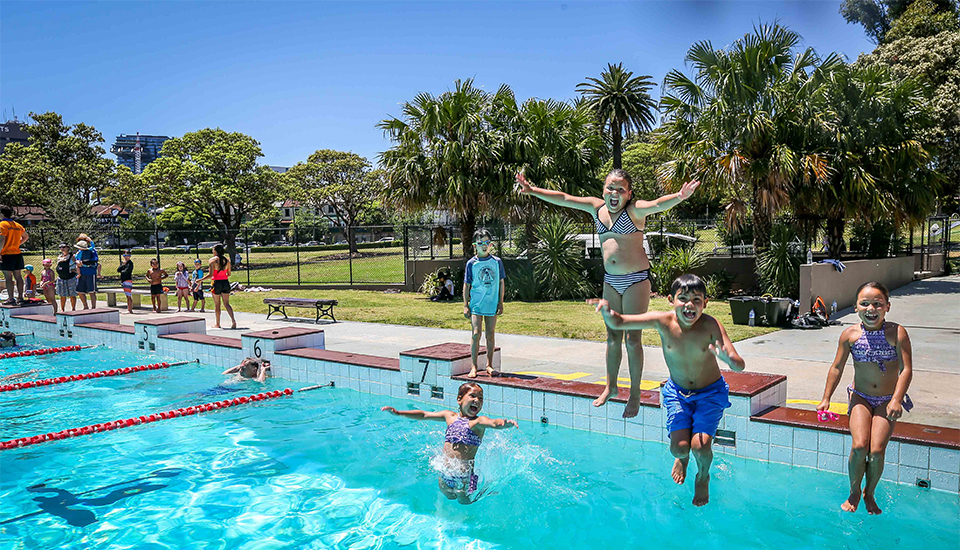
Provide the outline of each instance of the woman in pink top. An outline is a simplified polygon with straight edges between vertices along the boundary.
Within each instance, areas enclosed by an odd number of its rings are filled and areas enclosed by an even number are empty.
[[[211,278],[213,282],[212,290],[215,308],[215,323],[214,328],[220,328],[221,304],[221,300],[231,319],[232,323],[231,329],[236,329],[236,322],[232,308],[229,303],[230,289],[229,277],[231,272],[231,264],[229,259],[225,255],[223,244],[218,244],[213,247],[214,256],[210,258],[209,263],[210,272],[200,281]]]

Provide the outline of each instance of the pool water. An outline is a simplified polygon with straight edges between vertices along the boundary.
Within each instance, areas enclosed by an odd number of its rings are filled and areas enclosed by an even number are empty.
[[[469,507],[442,497],[432,465],[443,439],[443,423],[410,421],[381,412],[379,407],[417,408],[412,402],[340,389],[326,388],[203,414],[0,452],[0,548],[530,548],[608,548],[644,545],[709,548],[857,548],[900,547],[957,548],[960,543],[960,499],[955,495],[881,482],[877,499],[885,514],[878,517],[840,512],[847,482],[843,475],[724,456],[715,458],[710,504],[700,509],[691,505],[693,465],[687,485],[677,487],[668,476],[673,461],[665,445],[524,422],[519,430],[488,431],[476,462],[485,496]],[[227,383],[219,368],[207,365],[183,366],[0,394],[0,439],[9,439],[303,384],[281,380]],[[50,356],[0,360],[0,376],[42,367],[39,378],[175,359],[100,348]],[[29,347],[45,347],[55,342],[31,341]]]

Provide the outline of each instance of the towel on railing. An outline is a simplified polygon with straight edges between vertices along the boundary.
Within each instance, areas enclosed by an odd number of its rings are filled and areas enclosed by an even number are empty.
[[[817,263],[825,263],[833,265],[837,271],[837,272],[842,273],[846,266],[840,261],[835,259],[824,259]]]

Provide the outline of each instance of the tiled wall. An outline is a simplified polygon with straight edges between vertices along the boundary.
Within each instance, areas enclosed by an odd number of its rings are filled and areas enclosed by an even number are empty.
[[[845,473],[851,444],[851,435],[751,420],[751,416],[771,407],[785,405],[786,383],[780,382],[751,397],[730,395],[731,407],[726,410],[719,429],[735,432],[735,446],[714,445],[716,453],[841,473]],[[544,419],[552,425],[650,441],[668,442],[665,408],[642,405],[639,416],[631,419],[622,419],[623,403],[611,403],[603,407],[592,407],[592,398],[481,383],[484,388],[484,412],[493,417],[514,418],[522,422],[539,422]],[[431,383],[418,384],[424,373],[417,371],[419,363],[401,354],[400,371],[368,367],[283,354],[273,354],[273,375],[307,384],[334,383],[338,387],[421,403],[428,408],[455,407],[457,392],[462,382],[450,376],[463,368],[459,362],[432,359]],[[919,480],[928,480],[932,489],[960,493],[960,450],[891,441],[888,446],[883,480],[913,485]],[[159,338],[156,353],[186,360],[196,359],[223,368],[235,365],[247,355],[244,350],[172,339]],[[89,342],[101,342],[120,349],[136,349],[135,335],[78,327],[73,338]],[[10,328],[18,332],[34,332],[40,337],[56,338],[58,328],[55,324],[13,319]],[[420,395],[409,393],[408,384],[412,382]],[[434,389],[442,389],[442,397],[433,397]]]

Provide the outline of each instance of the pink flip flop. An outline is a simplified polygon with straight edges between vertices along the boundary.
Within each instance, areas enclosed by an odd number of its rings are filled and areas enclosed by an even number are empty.
[[[840,416],[839,414],[831,411],[823,410],[817,412],[818,421],[822,422],[835,421],[839,420]]]

